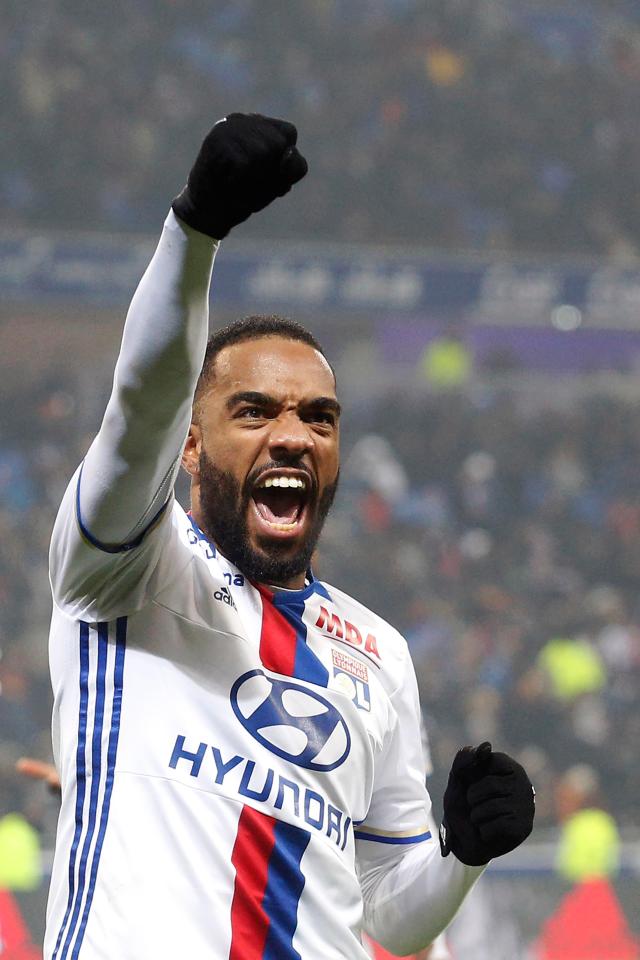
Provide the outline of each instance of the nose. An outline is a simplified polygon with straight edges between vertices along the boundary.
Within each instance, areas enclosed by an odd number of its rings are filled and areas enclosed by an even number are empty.
[[[272,429],[269,438],[269,449],[272,459],[299,458],[310,451],[314,445],[313,437],[307,426],[298,415],[292,412],[288,412],[274,420]]]

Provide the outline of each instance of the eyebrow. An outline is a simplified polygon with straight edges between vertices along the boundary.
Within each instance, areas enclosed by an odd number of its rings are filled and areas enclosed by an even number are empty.
[[[333,411],[338,418],[341,413],[341,406],[338,401],[333,398],[321,396],[305,403],[303,405],[305,409],[318,409]]]
[[[225,406],[229,411],[241,403],[247,403],[265,407],[273,406],[277,406],[279,402],[276,398],[258,391],[238,391],[227,398]],[[304,409],[318,409],[329,410],[335,413],[336,417],[339,417],[341,413],[341,406],[338,401],[331,397],[320,396],[312,399],[301,404]]]
[[[238,391],[227,398],[226,403],[226,407],[230,410],[237,405],[243,402],[263,406],[267,406],[275,403],[274,398],[257,391]]]

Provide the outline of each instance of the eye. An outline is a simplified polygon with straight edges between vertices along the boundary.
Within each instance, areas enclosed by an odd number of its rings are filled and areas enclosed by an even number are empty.
[[[246,406],[241,408],[236,415],[238,418],[249,419],[264,419],[267,415],[265,409],[259,406],[254,405],[252,406]]]
[[[323,424],[331,426],[334,426],[336,422],[335,414],[329,411],[316,410],[309,413],[306,418],[310,422]]]

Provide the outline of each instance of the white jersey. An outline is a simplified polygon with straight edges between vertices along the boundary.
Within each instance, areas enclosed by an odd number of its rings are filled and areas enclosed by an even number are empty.
[[[135,550],[109,555],[80,537],[72,487],[64,502],[53,545],[52,582],[97,576],[95,589],[86,603],[57,598],[51,637],[55,745],[64,788],[48,924],[46,957],[131,958],[333,958],[360,957],[361,898],[355,865],[355,840],[405,844],[430,840],[416,685],[404,640],[382,620],[339,591],[313,579],[304,590],[273,592],[252,584],[217,552],[176,502]]]
[[[378,939],[393,933],[396,943],[426,942],[447,923],[481,871],[441,857],[427,823],[430,803],[425,784],[416,682],[405,642],[387,623],[338,590],[311,577],[302,591],[275,591],[252,583],[219,553],[170,495],[190,415],[191,399],[206,340],[206,301],[212,258],[211,241],[182,227],[170,214],[163,238],[130,309],[112,395],[101,430],[65,495],[54,529],[50,558],[54,608],[50,640],[54,752],[62,783],[62,800],[47,918],[45,960],[358,960],[367,956],[360,939],[363,927]]]

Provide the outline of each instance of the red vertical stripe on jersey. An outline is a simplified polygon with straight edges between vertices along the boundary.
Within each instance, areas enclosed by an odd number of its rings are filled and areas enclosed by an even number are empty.
[[[236,874],[231,911],[232,938],[229,960],[260,960],[263,954],[269,927],[269,919],[263,907],[263,901],[267,883],[269,861],[275,844],[275,820],[245,805],[240,816],[237,834],[231,858]]]
[[[296,657],[297,641],[296,629],[273,604],[272,595],[266,588],[257,586],[262,597],[262,623],[260,643],[260,659],[264,666],[268,669],[285,676],[293,676]]]

